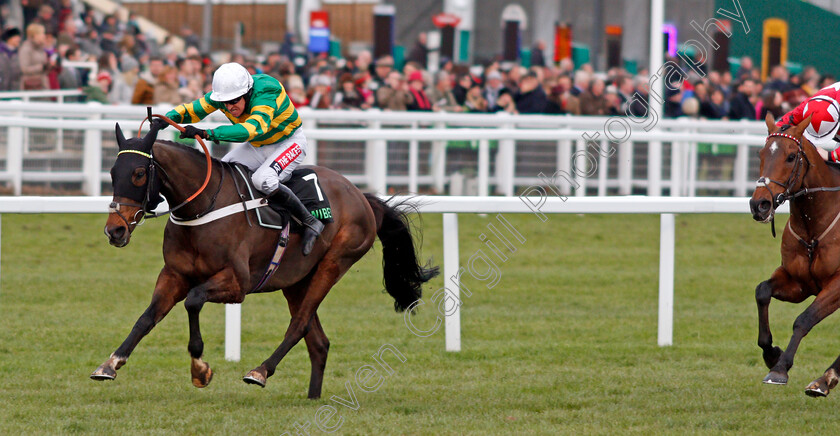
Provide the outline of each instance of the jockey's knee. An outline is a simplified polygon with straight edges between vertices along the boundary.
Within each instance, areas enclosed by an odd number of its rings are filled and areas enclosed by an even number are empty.
[[[255,187],[264,194],[272,194],[278,187],[281,182],[280,178],[273,169],[269,168],[264,169],[257,169],[252,176],[252,181]]]

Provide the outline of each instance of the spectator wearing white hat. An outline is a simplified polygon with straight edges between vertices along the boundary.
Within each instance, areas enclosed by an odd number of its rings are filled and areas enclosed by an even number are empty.
[[[492,70],[486,76],[486,85],[484,89],[484,97],[487,102],[489,108],[493,108],[496,106],[499,95],[504,88],[503,78],[501,73],[497,70]]]

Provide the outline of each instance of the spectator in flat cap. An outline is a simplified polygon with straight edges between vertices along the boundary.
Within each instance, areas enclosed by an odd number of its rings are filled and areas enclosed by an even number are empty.
[[[380,87],[376,92],[376,97],[377,103],[383,110],[405,111],[409,102],[411,101],[411,96],[408,90],[408,86],[405,82],[401,73],[397,71],[392,71],[388,76],[386,86]]]
[[[20,85],[21,71],[18,52],[22,39],[20,29],[13,27],[2,32],[2,40],[0,43],[0,91],[16,91],[20,89]]]
[[[376,90],[386,85],[387,79],[389,75],[393,69],[394,65],[394,61],[392,57],[387,55],[383,56],[376,60],[374,67],[374,75],[373,80],[376,84]]]
[[[330,109],[333,101],[333,97],[330,78],[326,75],[316,75],[311,78],[307,97],[309,101],[309,107],[316,109]]]
[[[463,112],[463,107],[458,105],[452,90],[452,77],[447,71],[441,70],[436,73],[434,86],[427,89],[426,93],[430,100],[435,111],[458,112]]]

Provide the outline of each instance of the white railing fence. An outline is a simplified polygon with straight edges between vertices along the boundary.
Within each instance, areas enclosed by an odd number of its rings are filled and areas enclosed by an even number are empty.
[[[465,114],[365,111],[324,111],[300,109],[310,149],[306,163],[333,167],[355,183],[382,194],[393,188],[405,192],[446,192],[446,187],[457,188],[465,178],[470,192],[483,196],[493,192],[511,197],[519,187],[543,183],[557,171],[574,174],[575,164],[586,165],[577,155],[588,152],[597,162],[597,172],[590,177],[570,176],[580,186],[574,190],[566,180],[559,185],[565,195],[645,194],[650,195],[693,196],[714,190],[743,197],[757,176],[757,160],[751,152],[765,143],[766,126],[756,121],[661,120],[649,131],[634,129],[628,141],[618,144],[608,143],[604,129],[610,117],[486,114]],[[145,113],[145,107],[90,104],[63,104],[11,101],[0,104],[0,180],[10,183],[14,195],[21,195],[23,183],[75,183],[87,195],[100,195],[110,182],[108,171],[115,157],[114,122],[119,121],[126,135],[135,133]],[[228,122],[216,112],[199,126],[209,128]],[[230,144],[210,145],[217,157],[223,154]],[[605,150],[615,147],[612,153],[592,153],[592,146]],[[163,139],[173,138],[174,128],[160,133]],[[155,113],[165,113],[170,107],[155,107]],[[596,138],[588,144],[585,135]]]
[[[447,288],[456,301],[460,298],[460,255],[458,247],[458,214],[470,213],[505,214],[513,213],[552,214],[661,214],[660,223],[659,304],[658,311],[659,315],[657,341],[660,346],[670,346],[673,341],[674,264],[675,242],[674,214],[749,213],[748,198],[712,198],[706,197],[684,198],[659,198],[642,196],[571,198],[564,201],[557,197],[485,197],[418,196],[413,198],[412,203],[416,204],[420,213],[443,213],[443,228],[444,250],[443,275]],[[0,216],[4,213],[105,213],[111,199],[107,197],[0,197]],[[240,356],[241,305],[226,305],[226,326],[225,359],[238,361]],[[445,338],[447,351],[457,351],[461,350],[460,319],[460,306],[454,303],[445,313]],[[783,205],[778,213],[788,213],[787,205]],[[160,206],[161,210],[166,207],[165,203]]]

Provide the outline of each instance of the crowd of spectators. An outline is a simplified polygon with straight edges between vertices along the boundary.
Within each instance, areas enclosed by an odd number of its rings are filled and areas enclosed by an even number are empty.
[[[125,21],[87,9],[77,0],[28,2],[24,9],[26,27],[4,26],[0,43],[0,90],[84,89],[88,99],[108,104],[177,104],[198,98],[210,90],[213,71],[220,62],[237,61],[254,73],[265,73],[278,78],[297,107],[358,110],[373,108],[398,111],[440,111],[473,113],[500,112],[530,114],[625,115],[645,116],[648,91],[648,71],[643,69],[634,75],[619,67],[596,73],[590,64],[576,66],[567,58],[555,65],[544,59],[545,44],[538,40],[531,49],[531,65],[528,69],[513,62],[491,61],[481,65],[460,65],[444,58],[432,74],[427,64],[426,34],[420,34],[402,66],[397,66],[390,55],[374,59],[367,50],[343,60],[322,55],[299,57],[302,49],[289,34],[278,52],[258,57],[242,53],[209,56],[198,49],[199,39],[186,27],[181,31],[187,48],[177,51],[169,39],[160,44],[141,32],[133,14]],[[764,83],[750,58],[744,57],[737,73],[709,71],[701,75],[684,65],[686,80],[664,92],[664,116],[716,119],[761,119],[769,111],[776,118],[820,89],[836,81],[832,76],[820,76],[813,67],[805,67],[801,73],[791,76],[785,67],[775,66]],[[69,65],[79,62],[96,62],[97,74],[89,75],[85,69]]]

